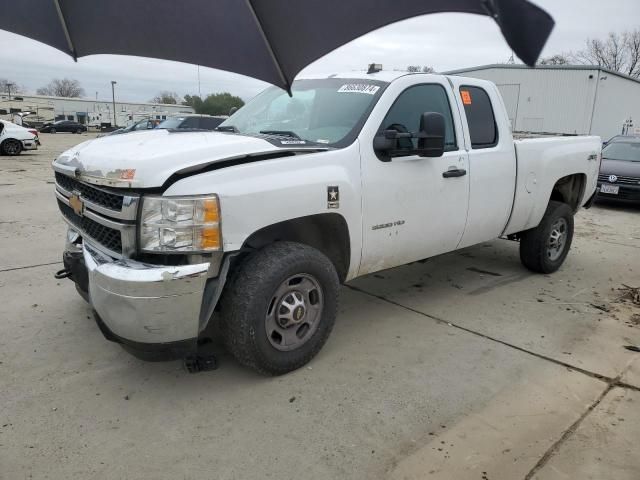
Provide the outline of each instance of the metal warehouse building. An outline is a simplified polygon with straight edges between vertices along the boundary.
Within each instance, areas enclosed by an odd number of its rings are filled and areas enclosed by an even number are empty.
[[[601,136],[604,140],[627,131],[640,134],[640,81],[622,74],[594,66],[538,66],[532,69],[523,65],[497,64],[452,71],[446,73],[490,80],[497,85],[502,94],[514,131],[565,134],[591,134]]]
[[[34,122],[49,122],[57,120],[71,120],[93,126],[110,125],[114,122],[113,102],[89,99],[34,95],[14,95],[0,94],[0,118],[12,120],[15,113],[34,112],[31,116],[25,119]],[[194,112],[192,107],[180,105],[124,102],[116,101],[115,108],[117,124],[123,126],[144,118],[163,120],[169,115]]]

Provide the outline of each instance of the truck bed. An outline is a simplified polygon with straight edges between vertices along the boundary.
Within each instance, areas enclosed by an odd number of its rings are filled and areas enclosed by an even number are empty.
[[[600,160],[601,138],[596,136],[538,136],[529,138],[521,137],[514,141],[517,165],[516,184],[512,214],[504,234],[517,233],[537,226],[542,218],[555,183],[554,179],[562,178],[574,174],[580,175],[584,188],[577,207],[584,205],[595,191]]]

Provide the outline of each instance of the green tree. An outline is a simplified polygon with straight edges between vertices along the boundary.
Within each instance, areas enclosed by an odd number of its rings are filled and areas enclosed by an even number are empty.
[[[239,108],[243,106],[244,102],[240,97],[234,96],[227,92],[212,94],[208,95],[203,101],[198,95],[185,95],[183,104],[194,108],[195,112],[199,114],[218,115],[228,115],[231,108],[235,107]]]

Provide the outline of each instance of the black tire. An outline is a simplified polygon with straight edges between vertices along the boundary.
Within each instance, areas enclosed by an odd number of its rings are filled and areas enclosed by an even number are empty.
[[[55,128],[51,128],[49,131],[49,133],[54,134],[57,132]]]
[[[3,155],[16,156],[20,154],[22,150],[22,144],[18,140],[12,139],[6,139],[2,144],[0,150]]]
[[[77,134],[82,134],[83,132],[84,131],[80,128],[79,128],[74,132]]]
[[[234,274],[226,287],[221,300],[221,332],[228,349],[240,363],[263,374],[280,375],[299,368],[309,362],[324,345],[334,325],[337,312],[340,285],[337,273],[331,261],[316,249],[294,242],[277,242],[249,255]],[[300,275],[312,278],[319,287],[321,304],[312,327],[308,327],[302,344],[286,351],[276,348],[274,341],[275,328],[269,338],[267,325],[269,313],[281,308],[286,296],[278,297],[278,292],[293,278]],[[307,325],[303,324],[299,331],[297,324],[290,327],[295,335]],[[302,316],[311,315],[311,305],[307,305]],[[305,299],[312,303],[310,293]],[[281,320],[277,311],[274,318]]]
[[[556,201],[550,201],[546,211],[539,225],[535,228],[521,233],[520,242],[520,258],[523,265],[530,270],[539,273],[552,273],[558,270],[565,260],[571,246],[574,230],[574,223],[573,212],[570,206],[564,203]],[[559,247],[558,234],[564,239]]]

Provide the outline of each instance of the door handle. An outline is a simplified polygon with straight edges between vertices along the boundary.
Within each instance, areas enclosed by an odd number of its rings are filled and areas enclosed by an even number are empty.
[[[461,177],[466,175],[468,172],[464,169],[453,168],[455,169],[450,169],[442,173],[442,176],[445,178]]]

